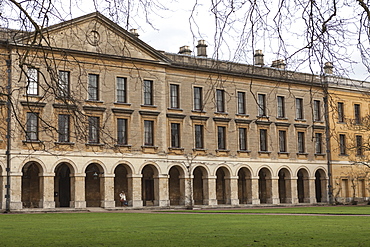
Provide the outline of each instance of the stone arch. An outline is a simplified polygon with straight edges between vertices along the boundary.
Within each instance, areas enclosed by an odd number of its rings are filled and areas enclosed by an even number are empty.
[[[227,167],[223,166],[217,168],[216,173],[216,194],[217,204],[230,204],[231,200],[230,180],[230,172]]]
[[[309,175],[308,171],[304,168],[300,168],[297,172],[297,183],[298,201],[300,203],[308,203],[310,202],[309,181]]]
[[[103,184],[104,182],[102,178],[101,178],[103,173],[103,169],[101,165],[97,163],[90,163],[85,169],[85,195],[86,207],[100,207],[102,202],[104,193],[103,192],[104,188]]]
[[[286,167],[282,168],[278,171],[278,187],[279,197],[280,203],[292,203],[291,177],[291,173]]]
[[[327,202],[327,183],[326,174],[324,170],[322,169],[317,169],[315,173],[315,194],[316,202],[320,203],[325,202]]]
[[[71,203],[71,201],[74,201],[74,198],[72,198],[72,192],[73,182],[70,175],[74,173],[74,169],[72,165],[66,162],[61,162],[55,167],[54,172],[55,172],[54,181],[54,196],[55,206],[58,207],[70,207]]]
[[[259,193],[259,197],[260,203],[272,203],[272,177],[271,172],[268,168],[264,167],[260,169],[258,173],[259,180],[258,181]]]
[[[98,170],[99,175],[102,174],[106,174],[107,172],[107,170],[103,162],[93,159],[95,160],[92,160],[86,163],[81,171],[86,173],[86,169],[92,164],[95,164]]]
[[[23,161],[23,164],[19,167],[20,171],[18,172],[23,172],[24,167],[29,164],[33,163],[37,164],[38,167],[40,171],[40,176],[45,172],[47,171],[45,164],[39,159],[37,158],[33,158],[33,157]]]
[[[154,205],[158,206],[159,204],[159,184],[158,175],[159,173],[157,167],[153,164],[147,164],[142,168],[141,172],[142,176],[142,196],[143,206],[154,206]]]
[[[126,195],[126,199],[129,203],[127,204],[132,205],[131,201],[132,201],[133,190],[132,187],[132,171],[131,167],[127,164],[125,163],[121,163],[116,166],[114,170],[114,196],[115,206],[122,206],[122,202],[120,201],[120,197],[119,195],[123,190]]]
[[[42,199],[41,182],[42,177],[39,175],[43,173],[42,166],[38,162],[32,161],[28,161],[22,168],[21,191],[21,196],[22,206],[25,208],[36,208],[41,207],[42,203]]]
[[[206,201],[209,199],[208,194],[208,187],[207,183],[208,181],[207,179],[209,174],[206,168],[202,166],[195,166],[193,172],[192,171],[193,177],[193,188],[192,195],[193,204],[196,205],[205,205],[209,202]]]
[[[238,194],[239,204],[247,204],[252,203],[252,174],[249,168],[245,167],[241,167],[238,172],[237,174],[238,178]]]
[[[169,174],[168,182],[169,186],[169,195],[170,205],[184,205],[185,203],[185,178],[183,169],[179,166],[175,165],[170,168],[168,175]]]
[[[63,163],[65,164],[69,167],[71,174],[71,175],[76,173],[78,170],[77,166],[76,165],[72,160],[68,159],[60,159],[62,160],[58,160],[58,162],[57,162],[53,165],[52,170],[53,171],[55,172],[58,166],[61,166],[59,165]]]

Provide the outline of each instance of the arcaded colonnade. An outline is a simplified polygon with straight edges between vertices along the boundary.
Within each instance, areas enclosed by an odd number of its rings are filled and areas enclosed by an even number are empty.
[[[70,160],[63,160],[58,162],[49,169],[39,160],[30,159],[21,165],[18,173],[11,173],[11,209],[36,208],[51,208],[66,207],[77,208],[96,207],[113,208],[123,206],[119,200],[119,192],[125,191],[129,206],[136,208],[151,206],[167,207],[172,206],[206,205],[210,206],[223,205],[241,206],[247,204],[274,204],[323,203],[328,201],[327,190],[327,172],[324,166],[307,166],[300,164],[286,166],[277,163],[269,165],[230,164],[226,163],[216,164],[208,164],[201,162],[188,165],[182,162],[172,163],[168,161],[158,163],[147,161],[138,166],[126,161],[117,162],[108,169],[104,163],[98,160],[91,160],[83,166],[78,166]],[[0,183],[5,184],[6,176],[2,165]],[[0,195],[3,199],[5,191],[0,191]],[[5,200],[0,203],[4,209]]]

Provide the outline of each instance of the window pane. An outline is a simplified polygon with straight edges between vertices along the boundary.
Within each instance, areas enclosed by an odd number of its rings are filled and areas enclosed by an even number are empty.
[[[152,81],[146,80],[144,80],[144,104],[147,105],[153,105],[153,94]]]
[[[321,121],[321,110],[320,101],[316,100],[314,102],[314,121]]]
[[[279,131],[279,151],[282,152],[286,152],[286,131]]]
[[[38,70],[35,68],[28,68],[27,75],[27,94],[32,95],[38,95]]]
[[[127,143],[127,119],[118,118],[117,121],[117,143],[122,145],[126,145]]]
[[[239,128],[239,150],[247,150],[247,133],[246,128]]]
[[[240,114],[244,114],[246,113],[245,108],[245,93],[243,92],[238,92],[238,113]]]
[[[343,134],[341,134],[339,135],[340,139],[340,153],[341,155],[345,155],[346,153],[346,144],[345,135]]]
[[[362,150],[363,152],[362,145],[362,136],[357,135],[356,138],[356,150],[357,148],[356,152],[358,156],[361,156],[363,154]]]
[[[69,142],[69,115],[61,114],[59,115],[58,116],[58,126],[59,138],[59,142]]]
[[[355,124],[360,124],[361,120],[360,107],[360,105],[359,104],[355,104],[354,107],[355,120]]]
[[[278,114],[278,118],[284,118],[285,116],[285,101],[284,103],[285,98],[282,96],[278,96],[277,98]]]
[[[258,94],[258,115],[261,116],[266,116],[266,106],[265,95],[263,94]]]
[[[178,148],[180,147],[180,124],[176,123],[171,123],[171,147]]]
[[[173,108],[179,108],[179,85],[177,85],[171,84],[170,87],[170,107]]]
[[[100,118],[98,117],[92,117],[90,116],[88,120],[89,124],[89,143],[99,143],[99,128],[100,128],[99,124]]]
[[[117,102],[126,103],[126,78],[121,77],[117,77]]]
[[[95,101],[99,99],[98,90],[98,75],[93,74],[89,74],[88,79],[89,77],[88,90],[88,98],[89,100],[93,100]]]
[[[219,126],[218,127],[218,149],[223,150],[221,149],[225,149],[226,145],[226,141],[225,136],[226,138],[225,134],[226,135],[225,131],[225,127]]]
[[[344,109],[343,105],[344,106],[342,102],[338,102],[338,121],[340,122],[344,122]]]
[[[304,143],[305,145],[304,136],[304,132],[298,132],[298,153],[304,153],[305,151],[305,147]]]
[[[299,119],[303,119],[303,99],[299,98],[296,98],[296,118]]]
[[[195,125],[195,148],[199,148],[202,149],[203,147],[203,125]]]
[[[27,114],[26,133],[26,140],[35,141],[39,140],[38,139],[38,114],[36,113],[30,112],[28,113]]]
[[[69,80],[70,76],[68,71],[59,71],[58,89],[58,96],[61,97],[65,97],[69,96],[69,84],[70,86]]]
[[[315,145],[316,143],[315,147],[316,151],[317,154],[321,154],[322,152],[322,134],[320,133],[316,133],[315,136]]]
[[[260,132],[260,151],[267,151],[267,130],[265,129],[261,129]]]
[[[198,111],[202,110],[202,88],[198,87],[194,87],[194,110],[200,110]]]
[[[224,112],[225,110],[224,94],[224,90],[216,90],[216,102],[217,112]]]
[[[154,142],[153,144],[153,121],[144,120],[144,145],[151,146],[153,146]]]

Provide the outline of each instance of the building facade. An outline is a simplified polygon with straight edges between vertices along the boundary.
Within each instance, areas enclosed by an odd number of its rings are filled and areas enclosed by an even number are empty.
[[[327,93],[323,88],[323,78],[314,75],[286,71],[282,60],[275,61],[272,67],[264,66],[262,51],[256,51],[255,66],[219,61],[207,58],[205,41],[198,41],[197,56],[191,55],[188,47],[181,47],[179,55],[157,51],[139,39],[135,30],[128,32],[97,12],[46,29],[40,34],[21,34],[3,42],[1,63],[4,94],[0,105],[2,114],[0,175],[1,191],[0,201],[2,209],[19,210],[26,208],[52,208],[67,207],[79,209],[89,207],[118,208],[122,206],[119,195],[124,190],[130,207],[137,208],[148,206],[168,207],[172,206],[191,207],[240,206],[266,204],[312,204],[329,202],[329,170],[332,164],[328,160],[326,135],[329,127],[325,115],[328,110],[324,104]]]

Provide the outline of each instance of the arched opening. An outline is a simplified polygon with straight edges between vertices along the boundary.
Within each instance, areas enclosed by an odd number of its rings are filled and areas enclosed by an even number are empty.
[[[21,184],[22,190],[22,194],[21,198],[23,207],[26,208],[38,208],[40,204],[41,198],[40,183],[40,179],[41,179],[39,175],[41,171],[40,170],[39,166],[40,165],[35,162],[30,162],[26,164],[25,164],[23,168],[22,169],[22,186]]]
[[[327,202],[327,192],[326,187],[327,189],[326,182],[325,173],[324,171],[320,169],[321,170],[317,170],[315,174],[315,190],[316,202]]]
[[[155,193],[155,184],[154,177],[156,170],[152,165],[147,165],[143,168],[142,173],[142,194],[143,206],[151,206],[155,205],[156,196]]]
[[[203,178],[204,179],[206,174],[203,168],[199,167],[196,167],[193,172],[193,197],[194,205],[203,205],[205,200],[204,195],[205,195],[204,190],[204,183]]]
[[[68,207],[70,206],[71,196],[71,186],[70,169],[67,163],[60,163],[55,170],[54,185],[54,198],[56,207]]]
[[[102,195],[101,190],[102,186],[101,185],[101,174],[102,174],[100,165],[95,163],[91,163],[93,164],[88,165],[85,171],[86,175],[85,180],[85,196],[86,206],[89,207],[100,207],[102,198],[101,195]]]
[[[184,195],[182,192],[182,188],[184,188],[184,186],[181,186],[180,173],[180,171],[178,167],[175,166],[171,168],[169,172],[169,193],[170,205],[179,205],[184,203]]]
[[[298,202],[301,203],[309,202],[309,187],[308,174],[306,170],[302,169],[300,169],[297,174],[298,179],[297,180],[298,199]]]
[[[271,192],[272,194],[271,185],[271,174],[269,170],[265,168],[264,168],[259,171],[259,195],[260,203],[272,203],[272,197]]]
[[[278,174],[279,179],[278,181],[278,185],[279,197],[280,203],[290,203],[292,202],[291,193],[290,174],[288,170],[286,169],[281,169]]]
[[[114,179],[114,195],[115,205],[116,207],[123,206],[123,202],[120,201],[120,196],[119,196],[122,191],[126,194],[126,199],[129,203],[131,199],[132,201],[132,191],[129,187],[129,180],[128,176],[130,172],[128,171],[130,171],[127,165],[121,164],[115,168],[114,172],[115,176]]]
[[[239,170],[238,175],[238,194],[239,204],[245,204],[250,203],[252,202],[251,183],[251,175],[250,171],[246,168],[243,168]]]

